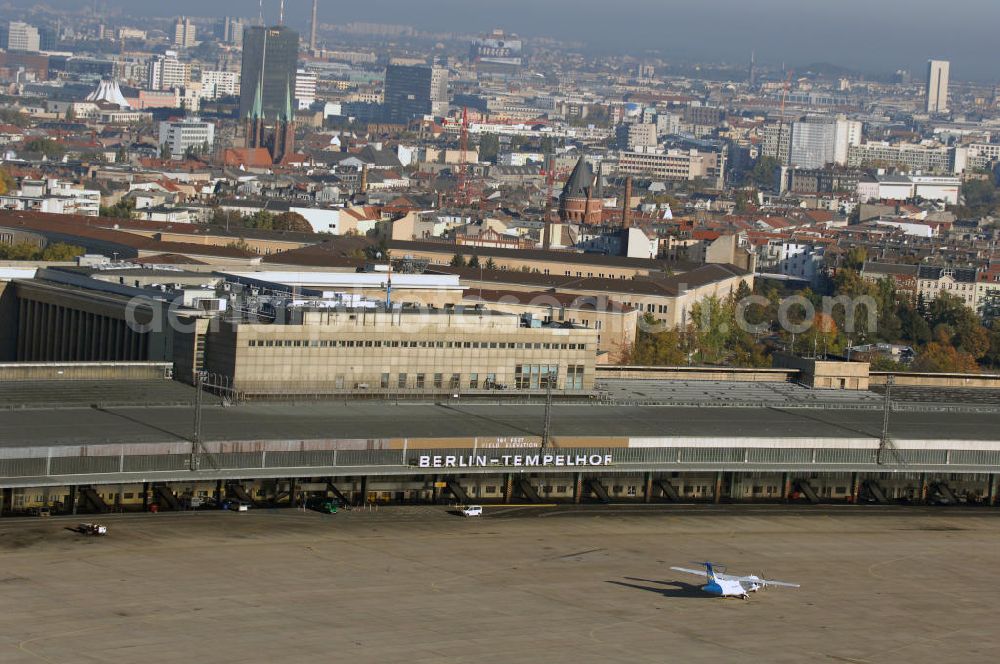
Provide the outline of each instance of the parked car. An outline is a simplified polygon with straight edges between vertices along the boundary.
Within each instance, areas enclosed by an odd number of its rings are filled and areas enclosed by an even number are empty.
[[[92,536],[103,536],[107,534],[108,530],[106,526],[96,523],[82,523],[77,526],[77,531],[82,534]]]
[[[334,499],[319,497],[313,497],[308,499],[306,505],[309,509],[320,512],[330,514],[336,514],[340,506],[339,502]]]
[[[467,517],[482,516],[483,510],[482,506],[476,505],[468,505],[462,509],[462,514]]]

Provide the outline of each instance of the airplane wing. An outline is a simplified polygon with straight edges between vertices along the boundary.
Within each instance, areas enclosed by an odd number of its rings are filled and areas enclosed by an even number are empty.
[[[764,579],[760,579],[759,583],[766,586],[776,586],[794,588],[801,588],[800,584],[777,581],[770,580]]]
[[[676,567],[671,566],[670,569],[672,570],[705,577],[707,577],[707,573],[706,570],[698,570],[686,568]]]

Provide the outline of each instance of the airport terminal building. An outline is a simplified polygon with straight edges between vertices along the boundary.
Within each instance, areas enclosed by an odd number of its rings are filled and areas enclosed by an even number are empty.
[[[663,502],[946,503],[995,504],[1000,493],[1000,403],[994,377],[979,377],[982,387],[898,387],[892,400],[868,390],[824,390],[805,387],[795,369],[748,370],[744,373],[695,368],[685,377],[622,378],[618,368],[599,369],[597,393],[553,400],[512,389],[487,398],[469,394],[412,399],[401,393],[373,398],[230,401],[169,379],[170,364],[33,364],[1,365],[0,406],[6,411],[0,431],[0,480],[6,514],[42,507],[71,512],[183,508],[193,498],[210,501],[236,499],[260,505],[291,505],[313,496],[334,497],[348,504]],[[424,380],[449,382],[446,372],[426,369]],[[969,376],[946,378],[970,386]]]
[[[289,394],[424,392],[455,394],[494,390],[556,390],[580,393],[593,388],[596,334],[593,330],[566,324],[533,325],[534,321],[475,307],[438,309],[366,307],[326,308],[307,303],[290,306],[285,323],[250,322],[230,319],[209,326],[204,335],[205,361],[203,367],[208,373],[231,377],[233,390],[252,395]]]

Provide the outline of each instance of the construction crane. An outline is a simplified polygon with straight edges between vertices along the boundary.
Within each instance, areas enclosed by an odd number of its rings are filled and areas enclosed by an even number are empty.
[[[780,116],[782,124],[784,124],[785,118],[785,109],[787,97],[789,93],[791,84],[791,80],[794,74],[794,70],[789,70],[783,88],[782,98],[781,99]]]
[[[545,156],[545,167],[544,165],[546,180],[546,196],[544,208],[546,217],[550,214],[552,207],[552,201],[554,193],[555,169],[555,162],[554,155],[549,151]]]

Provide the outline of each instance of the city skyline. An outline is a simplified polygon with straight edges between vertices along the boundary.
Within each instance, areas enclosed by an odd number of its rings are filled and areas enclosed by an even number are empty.
[[[759,65],[803,66],[822,61],[871,73],[890,73],[901,67],[919,73],[928,59],[951,60],[954,78],[969,80],[996,80],[992,65],[981,57],[981,45],[992,37],[991,26],[1000,21],[1000,6],[978,0],[960,0],[942,11],[939,4],[924,0],[908,3],[847,0],[834,6],[805,6],[785,0],[765,0],[748,5],[732,0],[714,0],[695,6],[674,7],[647,0],[624,0],[613,13],[597,3],[554,0],[541,6],[522,0],[508,0],[483,6],[471,17],[456,0],[438,0],[417,4],[396,0],[374,0],[365,4],[340,6],[320,1],[319,20],[325,23],[363,21],[411,25],[421,31],[476,33],[499,26],[529,38],[546,36],[581,42],[594,53],[658,51],[668,58],[743,62],[754,49]],[[213,3],[209,15],[203,2],[178,0],[167,9],[151,0],[101,0],[110,7],[117,7],[133,15],[173,16],[187,13],[195,16],[258,15],[258,3],[251,0],[224,0]],[[312,5],[309,0],[285,2],[286,22],[295,27],[308,26]],[[278,20],[278,1],[264,2],[264,13],[270,24]],[[80,2],[50,0],[50,6],[79,9]]]

